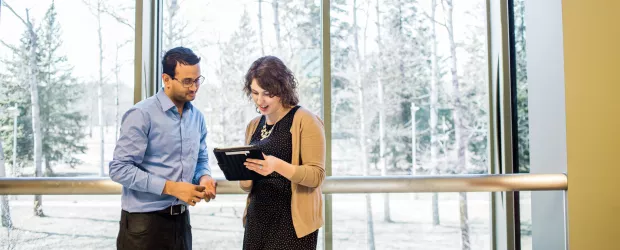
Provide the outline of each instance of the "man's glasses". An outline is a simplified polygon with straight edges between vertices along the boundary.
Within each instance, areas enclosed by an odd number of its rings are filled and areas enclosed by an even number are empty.
[[[203,76],[199,76],[199,77],[193,80],[189,78],[186,78],[181,81],[181,80],[174,78],[171,79],[176,80],[183,84],[182,85],[183,87],[188,88],[194,85],[198,88],[203,83],[205,78]]]

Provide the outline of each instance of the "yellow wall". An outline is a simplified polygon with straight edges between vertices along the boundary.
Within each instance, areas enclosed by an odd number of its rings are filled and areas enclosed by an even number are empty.
[[[572,250],[620,249],[620,0],[563,0],[563,24],[566,100],[568,168],[569,190],[568,194],[569,230],[569,245]]]

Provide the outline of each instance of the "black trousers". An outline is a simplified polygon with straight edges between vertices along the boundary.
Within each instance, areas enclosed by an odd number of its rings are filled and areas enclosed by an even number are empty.
[[[132,213],[122,210],[121,214],[120,227],[119,233],[117,239],[117,250],[163,249],[178,250],[192,250],[192,238],[189,211],[176,215],[165,214],[161,212],[139,213]]]

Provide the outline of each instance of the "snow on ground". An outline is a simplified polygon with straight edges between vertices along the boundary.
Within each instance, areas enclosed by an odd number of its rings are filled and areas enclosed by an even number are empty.
[[[118,232],[120,212],[120,195],[92,196],[66,196],[44,196],[43,206],[46,217],[33,217],[33,196],[13,196],[10,201],[13,222],[15,227],[9,236],[6,228],[0,229],[0,249],[7,249],[7,244],[17,244],[17,249],[114,249],[116,236]],[[453,193],[441,193],[439,206],[441,226],[432,226],[431,194],[413,194],[390,194],[391,217],[394,222],[388,223],[383,221],[383,194],[372,194],[375,241],[377,249],[423,249],[434,250],[460,249],[460,233],[458,195]],[[193,234],[194,249],[240,249],[243,237],[243,229],[241,224],[245,195],[219,195],[217,199],[209,203],[202,203],[190,209]],[[365,249],[367,237],[365,202],[364,194],[339,194],[333,196],[333,235],[334,249]],[[470,242],[473,249],[490,249],[489,206],[487,193],[469,193]],[[527,247],[528,237],[523,243]]]

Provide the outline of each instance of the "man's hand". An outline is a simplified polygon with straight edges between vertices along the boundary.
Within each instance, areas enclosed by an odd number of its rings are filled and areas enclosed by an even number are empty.
[[[192,206],[195,206],[201,199],[205,198],[205,186],[199,186],[184,182],[174,182],[168,180],[165,184],[163,193],[166,194],[171,195],[177,198],[182,201],[183,201]]]
[[[199,183],[200,186],[205,187],[204,192],[204,198],[206,202],[208,202],[212,199],[215,199],[216,195],[216,188],[217,184],[215,180],[211,176],[207,175],[205,175],[200,178]]]

